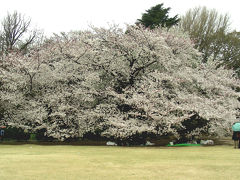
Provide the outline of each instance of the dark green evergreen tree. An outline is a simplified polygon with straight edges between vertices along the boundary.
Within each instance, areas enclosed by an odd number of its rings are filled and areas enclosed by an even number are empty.
[[[164,8],[162,3],[150,8],[151,9],[146,10],[146,13],[143,13],[142,18],[137,20],[136,24],[141,24],[148,28],[152,28],[151,29],[158,27],[165,27],[169,28],[173,26],[173,25],[177,25],[178,21],[179,23],[180,18],[178,18],[178,15],[174,16],[175,17],[170,18],[168,14],[169,14],[169,10],[172,8]]]

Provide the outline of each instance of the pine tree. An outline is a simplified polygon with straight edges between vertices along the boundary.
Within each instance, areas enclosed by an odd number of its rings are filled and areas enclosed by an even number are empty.
[[[151,29],[158,27],[165,27],[169,28],[178,23],[180,19],[179,20],[178,15],[175,16],[171,18],[169,16],[169,12],[171,8],[165,8],[163,7],[163,3],[161,4],[159,4],[145,11],[147,12],[142,15],[142,18],[137,20],[136,24],[141,24]]]

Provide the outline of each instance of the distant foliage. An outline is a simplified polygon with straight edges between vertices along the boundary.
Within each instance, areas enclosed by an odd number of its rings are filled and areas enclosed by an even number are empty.
[[[91,31],[64,33],[55,36],[45,41],[41,47],[31,49],[24,55],[16,52],[6,55],[0,65],[0,100],[4,110],[4,116],[1,123],[28,130],[30,132],[44,132],[46,136],[55,138],[59,140],[82,137],[86,134],[94,134],[112,139],[127,140],[139,134],[172,135],[179,138],[184,129],[188,136],[198,135],[204,132],[209,134],[224,135],[231,132],[231,125],[236,119],[237,110],[240,106],[238,99],[239,95],[235,90],[240,82],[232,76],[234,72],[222,68],[216,69],[216,64],[210,61],[206,64],[201,64],[201,54],[194,48],[191,39],[174,28],[167,31],[163,29],[146,29],[141,26],[127,26],[127,33],[115,26],[108,29],[94,27]]]
[[[9,13],[5,16],[1,22],[0,27],[0,57],[4,54],[8,54],[8,53],[16,50],[20,51],[24,53],[34,44],[36,45],[41,38],[42,34],[43,33],[38,30],[34,29],[35,30],[31,30],[31,19],[27,18],[24,17],[24,15],[15,11],[14,13],[10,14]]]
[[[179,17],[178,19],[178,15],[177,15],[173,17],[169,17],[169,14],[170,8],[164,8],[162,3],[150,8],[151,9],[146,10],[146,13],[143,13],[143,14],[141,18],[142,19],[138,19],[136,24],[140,24],[146,27],[151,29],[159,27],[166,28],[164,27],[169,28],[175,25],[177,25],[180,19]]]
[[[218,13],[215,9],[208,9],[205,7],[196,7],[198,8],[189,9],[184,16],[181,17],[181,21],[179,23],[179,27],[181,27],[184,31],[188,33],[195,44],[195,46],[199,51],[203,53],[203,62],[205,62],[211,57],[216,60],[222,59],[228,61],[228,57],[224,54],[228,46],[232,46],[233,44],[231,40],[226,40],[228,37],[228,32],[230,29],[230,18],[228,14],[223,15]]]

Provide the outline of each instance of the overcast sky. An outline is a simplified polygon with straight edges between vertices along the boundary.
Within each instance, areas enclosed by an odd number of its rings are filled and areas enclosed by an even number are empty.
[[[80,30],[87,29],[91,24],[98,27],[101,26],[107,27],[108,23],[112,24],[113,23],[118,24],[123,27],[125,23],[131,24],[135,23],[136,19],[141,18],[141,14],[151,7],[164,2],[164,7],[171,7],[170,15],[174,16],[175,14],[183,15],[188,9],[200,6],[205,6],[210,9],[214,8],[219,12],[223,14],[227,13],[230,15],[233,29],[240,31],[240,14],[239,10],[240,4],[239,0],[188,0],[2,0],[0,6],[0,18],[4,17],[9,12],[17,11],[32,19],[32,24],[37,27],[44,30],[47,34],[63,32],[67,32],[71,30]]]

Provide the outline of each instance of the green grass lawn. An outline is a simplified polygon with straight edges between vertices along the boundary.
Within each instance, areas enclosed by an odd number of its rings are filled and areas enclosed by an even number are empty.
[[[7,180],[121,180],[166,180],[164,179],[175,180],[201,179],[208,180],[236,180],[240,178],[240,149],[235,149],[231,146],[223,145],[225,146],[191,147],[118,147],[96,146],[81,146],[59,145],[54,146],[34,145],[29,144],[25,145],[0,145],[0,179]]]

